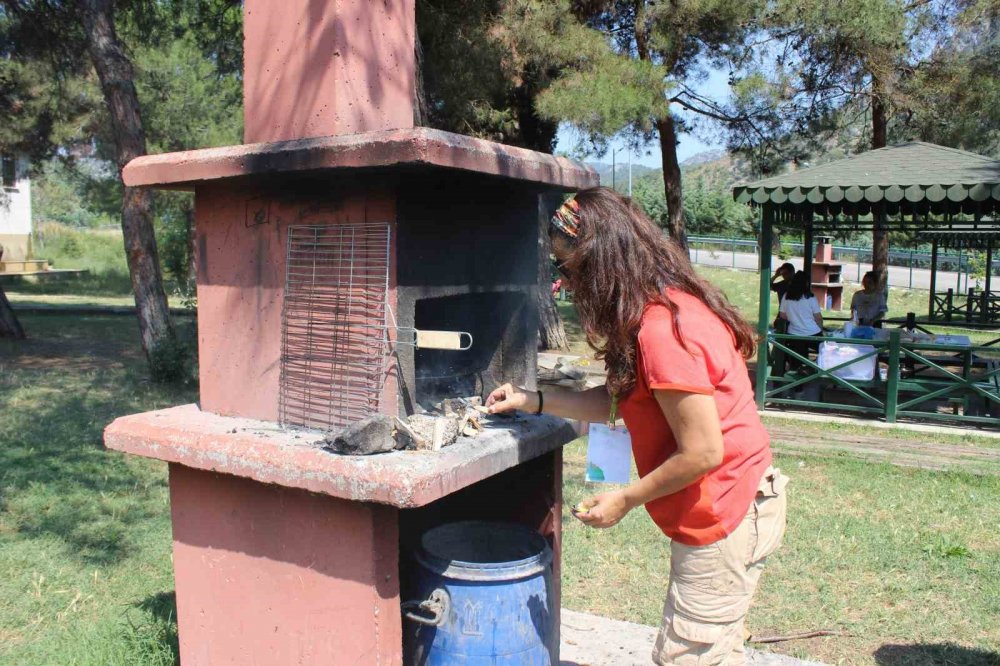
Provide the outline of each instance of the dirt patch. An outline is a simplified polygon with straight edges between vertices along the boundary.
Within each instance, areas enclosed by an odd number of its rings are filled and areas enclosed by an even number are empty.
[[[806,435],[798,424],[778,425],[772,423],[768,425],[774,451],[789,454],[807,454],[823,456],[849,455],[858,458],[897,465],[936,470],[955,469],[977,474],[1000,474],[1000,449],[994,449],[948,444],[938,444],[931,441],[924,441],[916,432],[912,441],[870,435],[836,432],[822,435],[811,428]]]

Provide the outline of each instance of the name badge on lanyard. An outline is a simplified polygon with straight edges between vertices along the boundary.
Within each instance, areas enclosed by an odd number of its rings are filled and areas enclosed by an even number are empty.
[[[626,428],[614,426],[617,419],[617,396],[613,396],[608,424],[590,423],[589,428],[587,454],[586,481],[617,484],[627,484],[630,479],[632,453],[630,436]]]

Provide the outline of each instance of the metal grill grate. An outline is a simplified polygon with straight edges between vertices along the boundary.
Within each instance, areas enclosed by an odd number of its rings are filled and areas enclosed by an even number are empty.
[[[386,304],[388,281],[390,233],[388,224],[324,226],[291,226],[288,230],[286,277],[282,325],[282,344],[279,413],[282,424],[327,429],[340,428],[378,411],[388,351]]]

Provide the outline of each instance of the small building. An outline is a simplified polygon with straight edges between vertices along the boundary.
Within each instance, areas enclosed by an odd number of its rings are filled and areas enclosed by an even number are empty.
[[[0,183],[2,190],[0,197],[0,247],[3,251],[0,261],[0,272],[4,272],[4,264],[26,261],[31,258],[31,241],[32,225],[30,179],[28,175],[28,161],[26,157],[19,155],[2,154],[0,158]]]

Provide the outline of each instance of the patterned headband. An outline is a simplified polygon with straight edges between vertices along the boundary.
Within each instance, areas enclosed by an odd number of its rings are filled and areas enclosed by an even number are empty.
[[[570,198],[558,209],[551,219],[551,224],[568,236],[574,239],[578,237],[578,233],[580,221],[579,204],[574,198]]]

